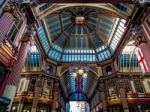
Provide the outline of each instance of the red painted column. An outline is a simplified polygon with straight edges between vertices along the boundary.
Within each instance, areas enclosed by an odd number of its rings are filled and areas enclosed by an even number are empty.
[[[119,90],[121,98],[122,104],[124,111],[125,112],[129,112],[128,104],[126,96],[126,93],[123,80],[121,78],[117,80],[119,80],[118,86],[119,84]]]
[[[11,72],[7,82],[7,84],[2,96],[7,98],[11,100],[11,103],[10,103],[8,111],[10,111],[10,110],[12,103],[13,98],[14,98],[17,87],[18,84],[21,77],[21,71],[27,56],[28,49],[31,43],[31,41],[33,38],[31,34],[26,34],[26,35],[22,40],[22,42],[18,53],[18,57],[16,62],[14,62],[14,64],[12,68],[12,72]]]
[[[40,94],[42,91],[42,82],[40,78],[38,79],[37,79],[34,93],[34,97],[32,105],[32,109],[31,110],[32,112],[36,112],[36,110],[37,108],[40,95]]]
[[[105,87],[104,82],[102,81],[100,81],[100,88],[99,86],[100,93],[100,97],[102,101],[102,104],[103,112],[107,112],[107,107],[106,100]]]
[[[59,86],[58,82],[55,82],[53,90],[53,98],[54,98],[52,106],[52,112],[56,112],[56,110],[58,107],[58,101],[57,103],[58,99],[58,94]]]

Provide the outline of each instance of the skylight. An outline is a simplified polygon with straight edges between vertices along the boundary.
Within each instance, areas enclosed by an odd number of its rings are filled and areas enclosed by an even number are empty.
[[[107,59],[111,57],[116,49],[123,35],[126,28],[124,25],[126,21],[115,16],[104,16],[100,9],[95,8],[91,8],[93,9],[86,7],[77,7],[73,8],[66,8],[62,10],[57,11],[56,13],[62,12],[60,14],[60,15],[55,14],[55,12],[45,17],[43,21],[44,24],[38,30],[38,34],[42,45],[46,53],[48,54],[49,58],[51,58],[57,61],[68,62],[93,62],[102,61]]]

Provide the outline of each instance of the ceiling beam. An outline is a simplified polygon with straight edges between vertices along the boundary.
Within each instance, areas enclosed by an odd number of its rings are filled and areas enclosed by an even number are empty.
[[[93,8],[92,8],[90,9],[89,9],[85,12],[84,12],[83,16],[85,16],[89,14],[91,10],[92,12]]]
[[[62,46],[63,50],[61,54],[60,60],[61,58],[62,60],[62,58],[64,51],[65,48],[68,41],[70,41],[70,39],[69,39],[71,35],[71,34],[75,29],[75,25],[74,27],[75,23],[70,24],[74,26],[73,27],[71,31],[65,41]]]
[[[96,31],[96,35],[98,36],[105,46],[107,46],[108,38],[109,37],[107,37],[99,31]]]
[[[89,6],[90,7],[94,7],[99,9],[102,10],[102,9],[107,10],[113,12],[117,15],[122,18],[126,18],[126,15],[120,12],[115,9],[109,4],[101,3],[102,4],[98,3],[92,3],[94,4],[88,3],[83,4],[79,3],[76,3],[72,4],[74,3],[69,3],[67,4],[62,2],[61,4],[55,4],[55,7],[49,8],[49,9],[44,11],[38,15],[40,19],[42,19],[46,17],[48,15],[55,12],[56,11],[61,10],[65,8],[72,7],[79,7],[77,6],[85,7]]]
[[[73,16],[73,14],[71,13],[67,13],[61,12],[63,13],[51,13],[51,15],[60,15],[58,14],[69,16]]]
[[[88,30],[86,26],[85,25],[84,23],[83,25],[82,25],[85,30],[87,33],[87,37],[89,41],[93,47],[96,54],[96,47],[92,39],[91,40],[91,36],[88,35],[90,35]],[[99,60],[99,58],[98,57],[95,53],[97,60]]]
[[[72,33],[75,29],[75,26],[73,26],[72,30],[71,31],[68,36],[68,39],[67,37],[62,47],[64,49],[68,41],[70,41],[70,39],[69,39]],[[73,25],[75,25],[77,24],[73,23]]]
[[[108,38],[109,37],[107,37],[99,31],[96,30],[96,34],[105,46],[107,46]],[[87,25],[93,29],[95,29],[93,25],[89,23],[87,23],[91,25]],[[98,29],[98,28],[97,27],[97,29]]]
[[[103,11],[105,12],[99,12],[91,13],[84,16],[88,17],[86,16],[92,16],[96,15],[100,16],[104,16],[109,17],[107,16],[116,17],[121,17],[113,12],[107,11]]]
[[[61,27],[62,32],[63,31],[63,27],[62,16],[63,15],[59,14],[60,23]]]
[[[67,28],[68,30],[68,26],[69,28],[73,22],[72,23],[65,26],[65,28],[64,30],[62,26],[61,25],[62,30],[61,28],[62,31],[57,35],[58,36],[53,39],[55,40],[52,40],[52,43],[55,43],[64,32]],[[60,24],[62,24],[61,22]]]
[[[74,11],[71,7],[69,10],[72,14],[73,16],[77,16],[77,13],[75,11],[75,9]]]
[[[96,48],[96,47],[94,43],[95,43],[92,39],[88,29],[85,25],[84,23],[83,25],[82,25],[86,32],[87,32],[87,36],[89,41],[93,47],[95,50]]]

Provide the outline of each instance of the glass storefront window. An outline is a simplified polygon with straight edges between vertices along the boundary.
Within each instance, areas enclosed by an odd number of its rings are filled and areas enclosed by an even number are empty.
[[[0,67],[0,85],[2,82],[4,77],[5,71],[6,70],[1,64]]]
[[[44,82],[43,93],[43,95],[48,96],[49,96],[50,90],[50,81],[49,83],[46,79]]]
[[[30,103],[25,103],[23,108],[22,112],[31,112],[32,104]]]
[[[43,104],[38,104],[37,111],[38,112],[49,112],[49,105]]]

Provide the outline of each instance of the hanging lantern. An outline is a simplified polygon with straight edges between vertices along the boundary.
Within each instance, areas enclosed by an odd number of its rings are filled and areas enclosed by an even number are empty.
[[[73,72],[72,75],[73,78],[76,78],[77,77],[77,73],[75,72]]]

